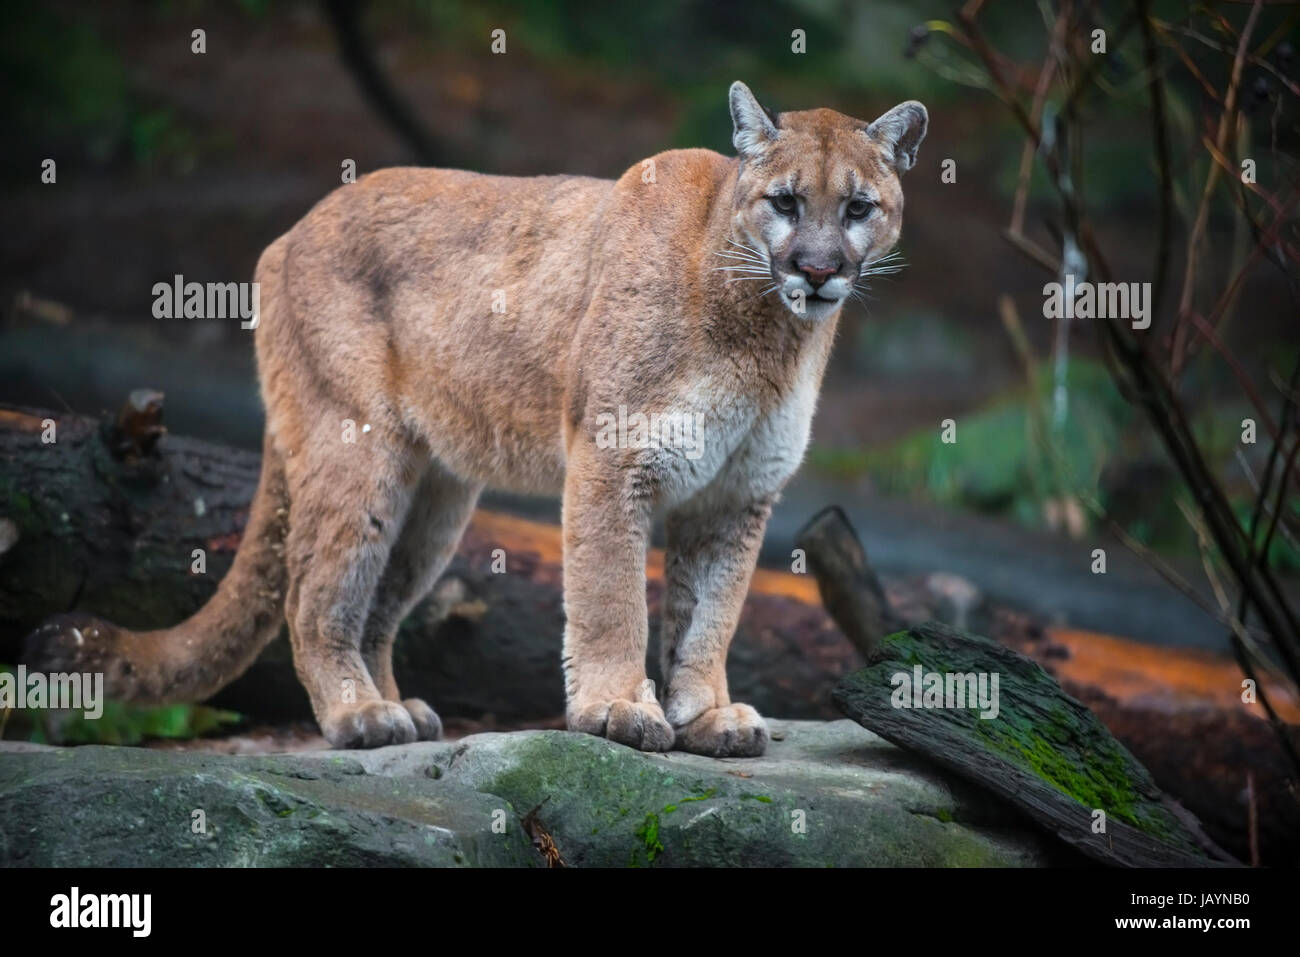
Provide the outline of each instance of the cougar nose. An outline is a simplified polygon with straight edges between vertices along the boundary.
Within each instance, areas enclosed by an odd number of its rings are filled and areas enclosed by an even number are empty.
[[[831,276],[838,271],[839,266],[816,266],[797,261],[796,265],[799,271],[804,274],[814,289],[819,288]]]

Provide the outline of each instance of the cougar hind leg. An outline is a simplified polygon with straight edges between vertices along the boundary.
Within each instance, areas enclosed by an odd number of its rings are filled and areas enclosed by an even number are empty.
[[[410,715],[420,740],[436,740],[441,736],[442,724],[434,709],[418,698],[402,699],[393,674],[392,651],[399,625],[418,602],[428,593],[450,562],[472,512],[483,485],[461,481],[436,462],[428,467],[414,493],[403,527],[392,549],[364,627],[361,643],[362,658],[377,689],[385,701],[400,702]]]
[[[416,741],[418,732],[412,717],[400,703],[385,700],[362,656],[362,637],[376,591],[403,526],[427,453],[394,430],[378,424],[367,431],[356,428],[350,441],[339,432],[354,415],[314,416],[316,425],[286,462],[292,512],[286,552],[289,580],[286,610],[296,671],[310,697],[321,731],[338,748],[372,747]]]

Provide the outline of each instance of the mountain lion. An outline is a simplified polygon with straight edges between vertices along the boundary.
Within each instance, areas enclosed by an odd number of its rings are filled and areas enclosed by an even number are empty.
[[[869,124],[825,108],[772,115],[738,82],[729,91],[737,159],[698,149],[663,152],[612,181],[573,176],[515,178],[424,168],[383,169],[332,192],[262,254],[256,270],[262,307],[255,342],[267,420],[260,484],[234,564],[207,605],[177,627],[137,634],[79,614],[56,618],[29,638],[29,661],[51,671],[104,670],[109,697],[142,702],[201,701],[244,672],[287,618],[296,668],[324,734],[335,747],[371,747],[439,737],[442,722],[424,701],[400,698],[390,655],[398,624],[440,577],[484,487],[562,495],[567,726],[645,750],[681,749],[716,756],[763,754],[769,734],[758,712],[729,698],[724,664],[772,505],[804,455],[814,407],[843,302],[874,274],[888,271],[904,208],[898,175],[912,167],[929,118],[921,103],[906,101]],[[656,509],[666,521],[662,702],[647,677],[646,550]],[[654,424],[684,420],[699,426],[690,451]]]

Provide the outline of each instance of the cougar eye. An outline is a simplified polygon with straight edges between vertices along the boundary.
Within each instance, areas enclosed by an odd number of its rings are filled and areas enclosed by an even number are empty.
[[[792,215],[796,213],[797,209],[797,202],[794,196],[789,193],[779,193],[767,197],[769,201],[778,212],[784,215]]]
[[[865,219],[875,208],[875,204],[867,200],[859,199],[855,199],[848,204],[846,210],[846,215],[852,219]]]

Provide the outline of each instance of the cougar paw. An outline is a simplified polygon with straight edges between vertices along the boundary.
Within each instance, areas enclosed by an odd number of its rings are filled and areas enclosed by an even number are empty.
[[[769,732],[763,719],[753,707],[745,704],[731,704],[706,711],[685,725],[676,729],[676,742],[679,749],[694,753],[716,757],[754,757],[764,755],[769,739]]]
[[[610,740],[644,751],[669,751],[674,744],[674,733],[653,693],[653,683],[647,680],[642,687],[639,700],[617,699],[572,707],[569,712],[567,724],[570,730],[606,737]]]
[[[442,723],[436,712],[426,703],[422,700],[417,698],[407,698],[401,702],[415,725],[418,740],[433,741],[441,739],[443,731]]]
[[[369,701],[344,709],[339,709],[321,721],[322,732],[335,749],[375,748],[389,745],[410,743],[418,739],[417,725],[408,710],[403,704],[387,701]]]

